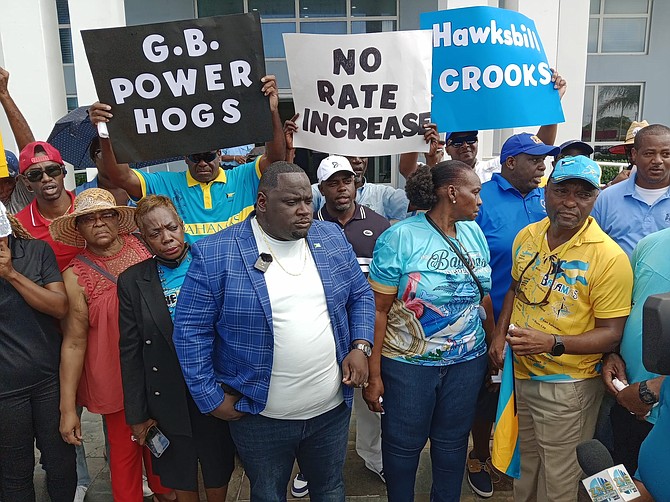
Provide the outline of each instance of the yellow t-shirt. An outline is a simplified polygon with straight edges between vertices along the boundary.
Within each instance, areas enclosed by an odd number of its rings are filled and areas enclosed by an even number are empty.
[[[581,230],[567,242],[551,251],[548,246],[546,235],[549,224],[548,218],[527,226],[517,236],[512,247],[513,255],[512,277],[519,282],[519,293],[515,299],[511,320],[513,324],[563,336],[576,336],[595,328],[595,318],[605,319],[626,316],[630,313],[633,277],[628,258],[621,248],[602,231],[594,219],[590,215]],[[580,355],[566,354],[556,357],[546,353],[530,356],[515,356],[515,377],[521,379],[533,379],[551,381],[593,378],[599,374],[599,363],[603,354]],[[518,299],[523,294],[530,303],[540,303],[546,298],[548,304],[541,306],[531,306]]]

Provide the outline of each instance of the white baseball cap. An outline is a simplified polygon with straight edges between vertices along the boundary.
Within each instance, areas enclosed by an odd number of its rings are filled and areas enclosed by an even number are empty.
[[[337,172],[344,171],[350,172],[353,176],[356,174],[351,166],[349,161],[344,157],[336,155],[331,155],[322,160],[317,170],[317,178],[319,183],[328,180],[331,176]]]

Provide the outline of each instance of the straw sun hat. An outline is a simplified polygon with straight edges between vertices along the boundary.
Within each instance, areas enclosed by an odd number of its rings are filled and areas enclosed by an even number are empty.
[[[128,234],[137,228],[134,219],[134,208],[126,206],[117,206],[114,197],[109,191],[98,188],[90,188],[80,193],[75,199],[73,212],[57,218],[49,225],[49,230],[54,240],[73,246],[82,247],[86,244],[84,239],[76,228],[76,217],[112,209],[118,213],[119,234]]]

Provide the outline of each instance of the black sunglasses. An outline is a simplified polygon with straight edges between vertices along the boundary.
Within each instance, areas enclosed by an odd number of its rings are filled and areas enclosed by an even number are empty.
[[[205,152],[203,153],[199,153],[188,155],[187,157],[192,163],[197,164],[202,160],[208,163],[214,161],[217,157],[217,152]]]
[[[447,144],[447,146],[452,146],[456,148],[459,148],[465,144],[471,145],[475,144],[478,140],[478,136],[465,136],[454,139],[450,139]]]
[[[63,166],[59,165],[51,165],[43,169],[31,169],[25,172],[24,175],[30,182],[36,182],[40,181],[45,173],[49,177],[53,178],[63,174]]]
[[[537,252],[533,258],[528,263],[522,272],[517,283],[515,291],[515,297],[525,305],[542,307],[550,304],[549,299],[554,283],[561,268],[562,261],[560,259],[555,263],[550,261],[550,268],[546,275],[553,273],[552,279],[548,283],[546,292],[542,300],[538,302],[530,301],[522,289],[522,284],[526,285],[523,281],[525,274],[538,257],[540,252]],[[529,281],[526,278],[526,283]]]

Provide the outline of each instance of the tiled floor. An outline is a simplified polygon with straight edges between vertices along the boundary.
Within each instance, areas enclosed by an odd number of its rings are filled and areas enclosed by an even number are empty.
[[[93,480],[86,497],[86,502],[112,502],[109,474],[104,458],[104,444],[101,424],[99,416],[84,413],[83,430],[89,470]],[[366,469],[363,462],[355,453],[355,433],[352,426],[350,433],[345,473],[347,500],[359,502],[381,502],[387,500],[385,486],[377,475]],[[428,502],[431,481],[430,460],[427,450],[423,452],[417,476],[416,489],[416,502]],[[228,501],[249,501],[249,484],[240,465],[234,473],[229,486]],[[43,472],[38,463],[35,470],[37,502],[48,502]],[[511,484],[503,482],[504,486],[497,490],[493,497],[487,500],[494,502],[512,501]],[[461,501],[471,502],[484,500],[475,495],[464,480],[462,488]],[[296,499],[287,491],[288,500],[309,500],[309,498]],[[206,501],[202,490],[201,500]]]

